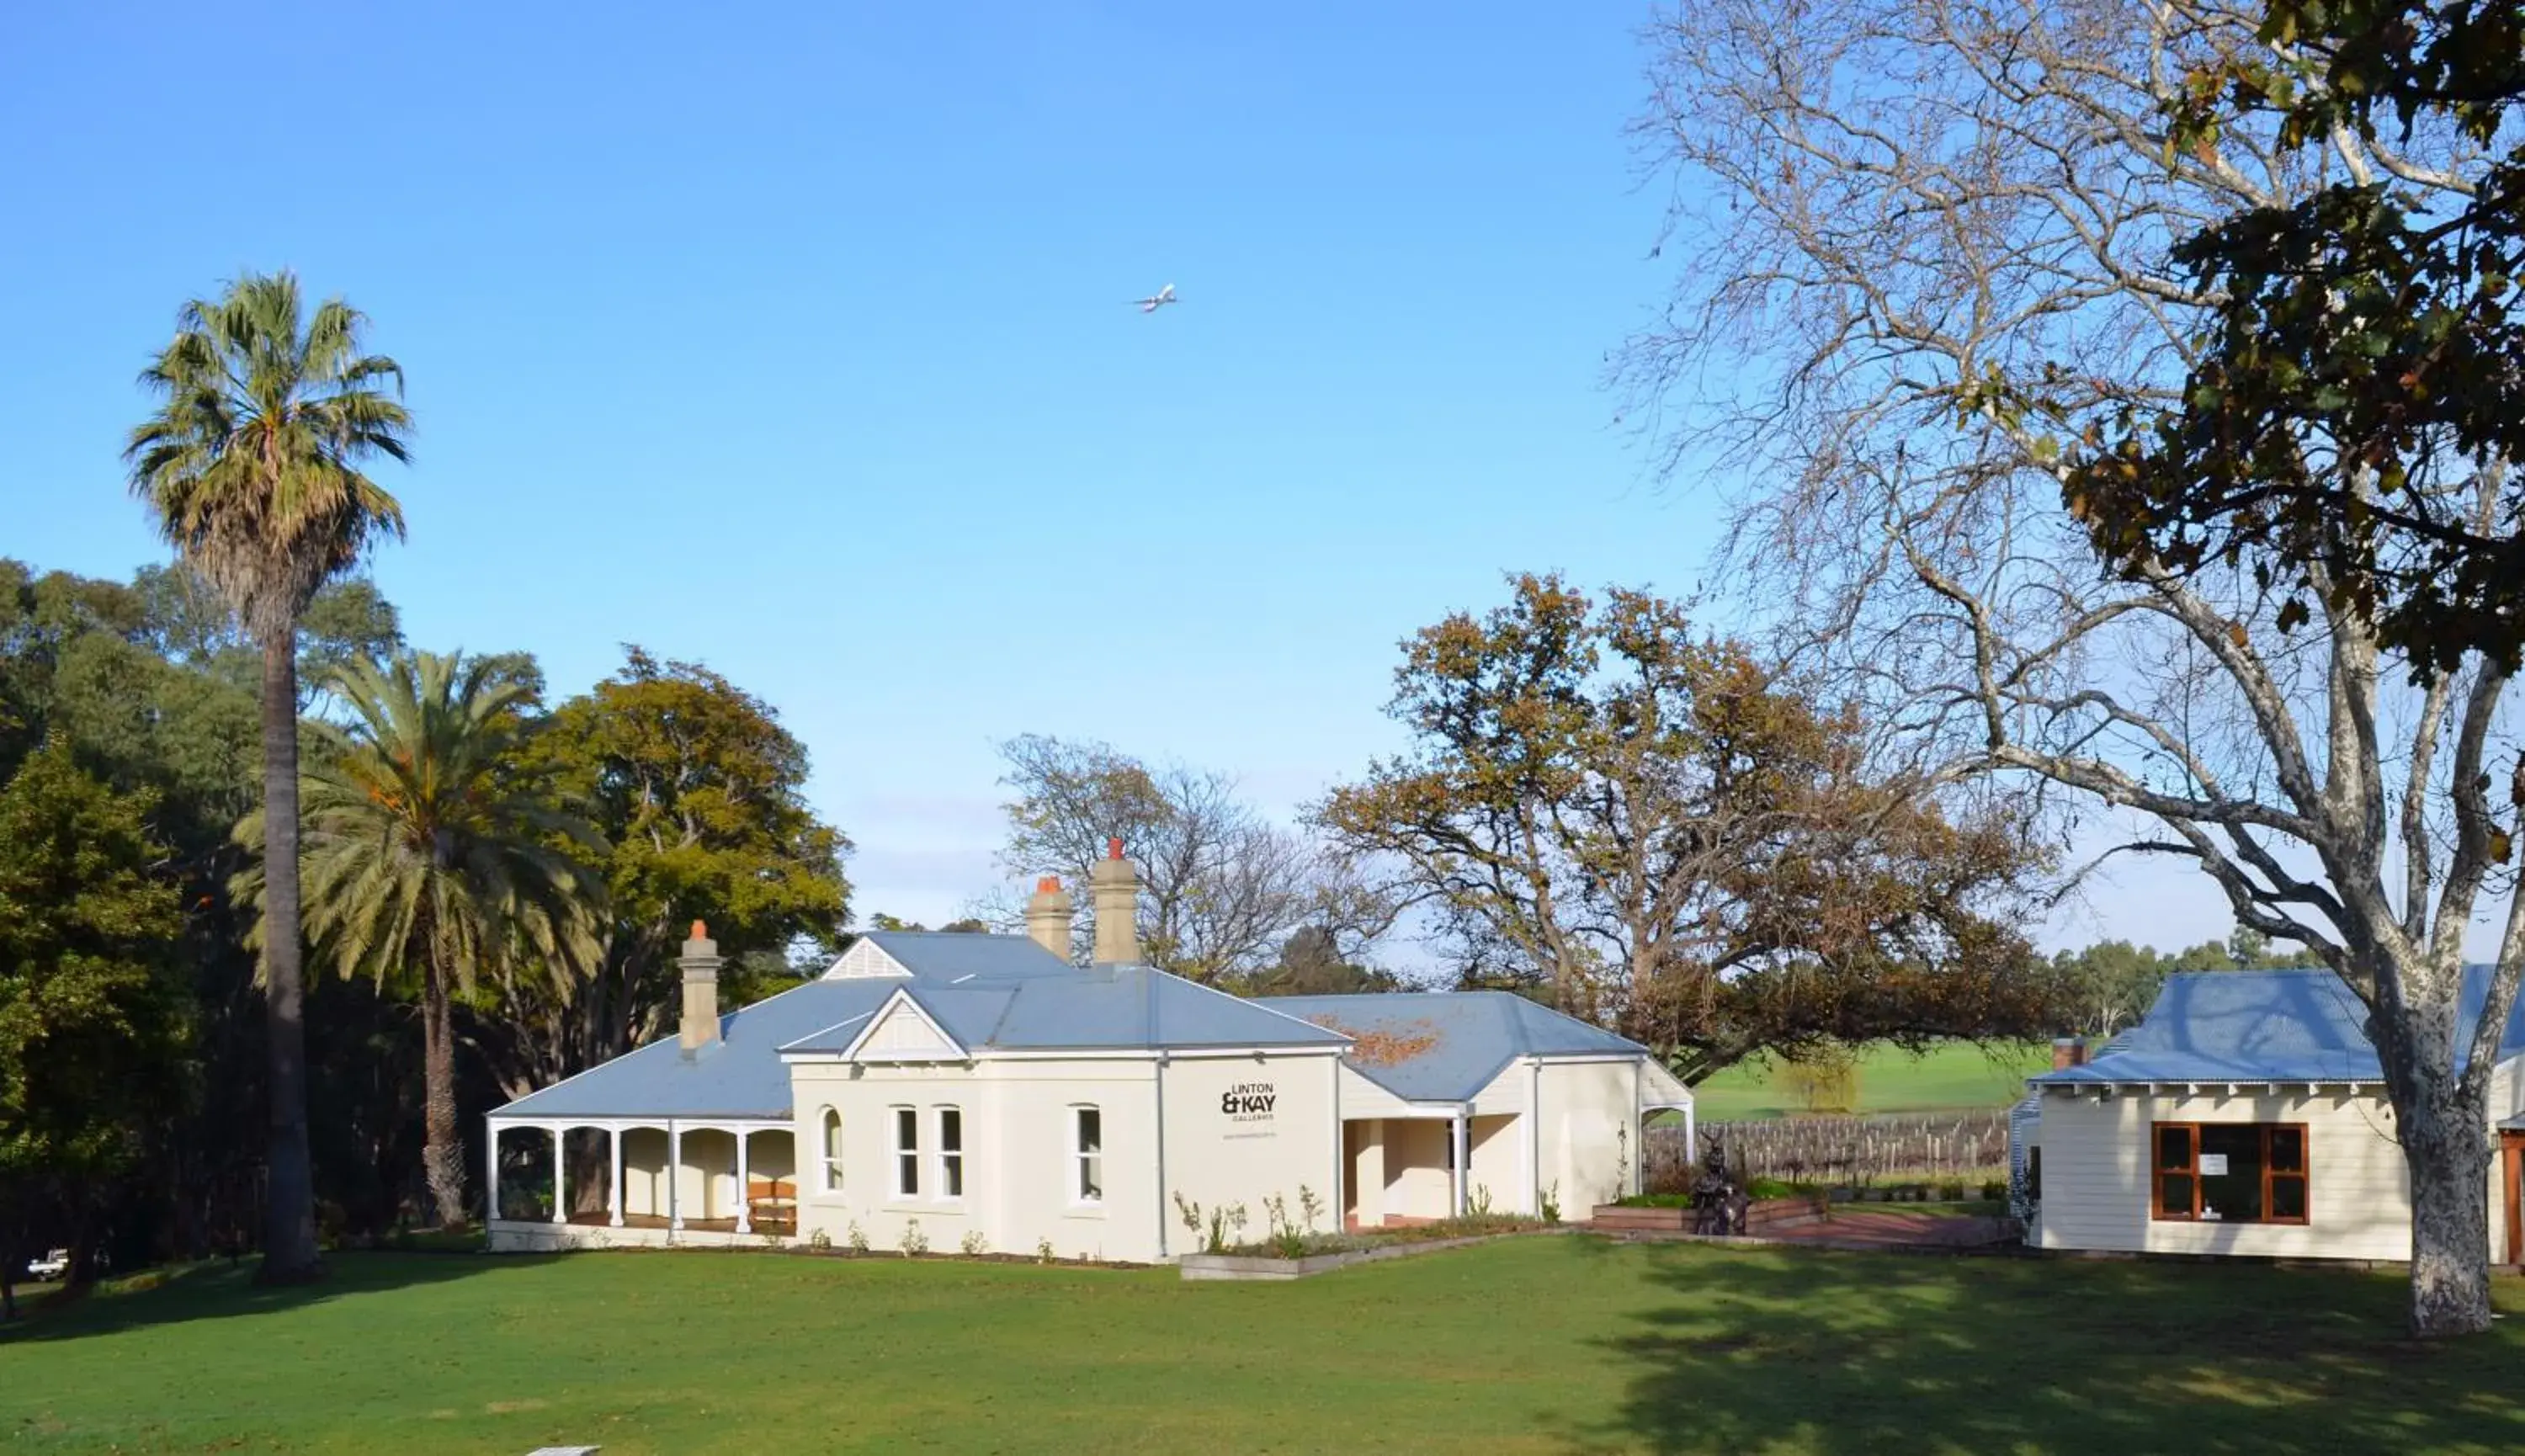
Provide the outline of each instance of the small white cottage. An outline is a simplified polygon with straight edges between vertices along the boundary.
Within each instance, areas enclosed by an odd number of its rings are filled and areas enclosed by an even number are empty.
[[[2033,1078],[2015,1133],[2039,1197],[2028,1239],[2042,1248],[2397,1261],[2410,1257],[2408,1180],[2375,1051],[2364,1033],[2365,1008],[2330,971],[2185,973],[2171,977],[2144,1021],[2088,1061],[2067,1043],[2052,1071]],[[2519,1085],[2525,1011],[2509,1021],[2491,1086],[2491,1116],[2501,1150],[2487,1188],[2493,1258],[2518,1264],[2525,1222],[2519,1215],[2520,1164],[2525,1164],[2525,1085]],[[2479,1018],[2484,978],[2476,973],[2468,989],[2465,1038]]]
[[[1582,1207],[1637,1188],[1642,1119],[1671,1109],[1690,1115],[1691,1094],[1640,1045],[1514,995],[1483,992],[1245,999],[1141,965],[1132,928],[1137,878],[1118,848],[1094,876],[1096,957],[1086,968],[1070,962],[1070,901],[1054,880],[1038,888],[1023,935],[877,932],[861,937],[818,980],[728,1014],[718,1012],[716,949],[698,927],[684,953],[685,1000],[681,1032],[498,1109],[489,1116],[490,1177],[497,1189],[502,1153],[530,1135],[550,1147],[559,1197],[530,1218],[495,1205],[489,1229],[494,1249],[804,1241],[1162,1261],[1193,1248],[1183,1210],[1241,1207],[1260,1237],[1266,1198],[1326,1228],[1438,1219],[1478,1207],[1516,1212]],[[574,1216],[562,1138],[603,1139],[604,1212]]]

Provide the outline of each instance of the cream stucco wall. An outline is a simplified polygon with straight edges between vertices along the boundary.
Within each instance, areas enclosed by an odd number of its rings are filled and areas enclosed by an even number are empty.
[[[1553,1192],[1565,1217],[1581,1218],[1589,1208],[1637,1190],[1639,1172],[1639,1134],[1640,1062],[1634,1059],[1597,1062],[1545,1062],[1539,1070],[1541,1117],[1538,1125],[1540,1184]]]
[[[1339,1218],[1335,1059],[1328,1054],[1241,1057],[1103,1058],[985,1057],[972,1062],[847,1063],[801,1061],[791,1067],[796,1136],[809,1153],[800,1197],[800,1237],[845,1244],[854,1222],[872,1248],[897,1248],[916,1220],[933,1251],[952,1252],[972,1232],[992,1251],[1030,1253],[1048,1241],[1057,1257],[1155,1261],[1181,1252],[1188,1235],[1176,1220],[1174,1193],[1209,1208],[1243,1202],[1252,1237],[1262,1233],[1262,1198],[1277,1193],[1297,1218],[1303,1186],[1323,1203],[1325,1228]],[[1074,1117],[1078,1106],[1095,1106],[1101,1114],[1103,1197],[1092,1203],[1075,1198]],[[965,1196],[946,1198],[938,1181],[937,1111],[947,1106],[963,1113]],[[909,1198],[894,1192],[894,1109],[916,1108],[920,1130],[920,1187]],[[820,1186],[820,1122],[827,1106],[844,1116],[844,1186],[838,1193]]]

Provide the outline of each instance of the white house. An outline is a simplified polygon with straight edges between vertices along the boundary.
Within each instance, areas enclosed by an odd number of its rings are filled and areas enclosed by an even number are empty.
[[[718,958],[698,924],[685,951],[681,1032],[493,1111],[488,1120],[493,1187],[502,1150],[530,1135],[549,1146],[563,1195],[549,1218],[491,1217],[493,1248],[813,1241],[1028,1253],[1158,1262],[1197,1247],[1183,1214],[1242,1207],[1250,1238],[1263,1233],[1265,1199],[1363,1228],[1463,1212],[1575,1209],[1637,1188],[1642,1119],[1691,1107],[1691,1095],[1640,1045],[1510,994],[1486,992],[1245,999],[1140,965],[1131,926],[1137,879],[1118,847],[1095,875],[1095,963],[1070,962],[1070,900],[1048,879],[1029,904],[1027,935],[876,932],[862,937],[818,980],[728,1014],[716,1010]],[[605,1148],[604,1213],[574,1217],[561,1139],[573,1131]]]
[[[2073,1053],[2034,1079],[2017,1133],[2040,1196],[2028,1240],[2043,1248],[2398,1261],[2409,1258],[2410,1224],[2407,1177],[2376,1053],[2363,1031],[2365,1008],[2329,970],[2180,974],[2170,978],[2144,1021],[2088,1061]],[[2501,1149],[2485,1191],[2494,1259],[2520,1263],[2519,1174],[2525,1158],[2525,1087],[2519,1087],[2525,1015],[2510,1017],[2491,1081],[2490,1117]],[[2464,1039],[2478,1021],[2484,979],[2476,967],[2467,987]]]

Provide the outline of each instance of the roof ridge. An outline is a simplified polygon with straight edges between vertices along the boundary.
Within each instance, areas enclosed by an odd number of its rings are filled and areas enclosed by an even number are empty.
[[[1293,1022],[1318,1032],[1333,1030],[1315,1023],[1263,1004],[1264,998],[1243,996],[1143,964],[1140,968],[1153,978],[1162,977],[1191,988],[1232,1001],[1240,1005]],[[1345,1040],[1352,1040],[1346,1033],[1334,1032]],[[1315,998],[1290,997],[1285,999],[1319,999]],[[1151,981],[1153,1001],[1155,979]]]

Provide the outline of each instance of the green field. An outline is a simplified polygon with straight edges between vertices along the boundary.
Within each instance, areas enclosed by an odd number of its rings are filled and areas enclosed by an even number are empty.
[[[1866,1048],[1859,1065],[1859,1113],[1892,1113],[1999,1108],[2024,1096],[2023,1078],[2050,1067],[2050,1047],[2042,1042],[1987,1047],[1958,1042],[1939,1045],[1919,1057],[1882,1043]],[[1719,1073],[1695,1088],[1697,1117],[1704,1122],[1771,1118],[1795,1115],[1803,1111],[1785,1088],[1777,1084],[1771,1065],[1742,1064]]]
[[[225,1269],[39,1317],[0,1342],[0,1450],[520,1454],[546,1442],[601,1442],[607,1456],[856,1450],[1107,1452],[1406,1451],[1767,1453],[1839,1456],[1867,1452],[2491,1452],[2525,1446],[2525,1287],[2501,1279],[2499,1332],[2443,1348],[2416,1348],[2399,1336],[2402,1284],[2397,1277],[2229,1266],[2112,1264],[1615,1244],[1585,1235],[1521,1238],[1279,1284],[1184,1284],[1171,1273],[737,1253],[594,1254],[537,1259],[454,1255],[337,1255],[332,1283],[313,1291],[259,1291]]]

